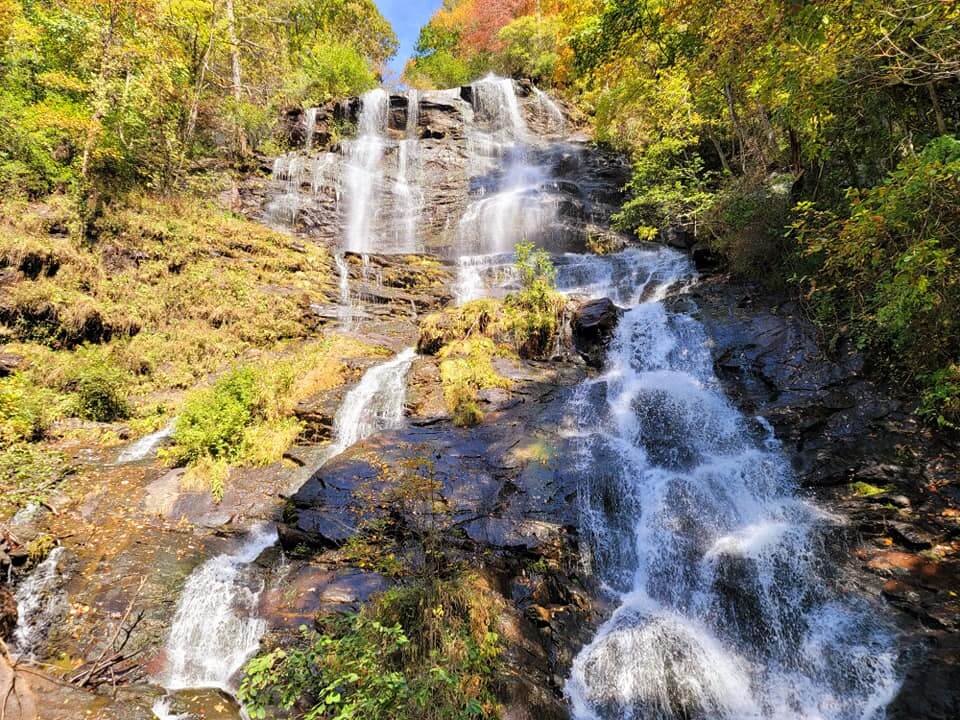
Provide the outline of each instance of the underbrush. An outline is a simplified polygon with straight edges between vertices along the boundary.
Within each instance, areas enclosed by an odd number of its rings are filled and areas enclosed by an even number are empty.
[[[495,594],[475,575],[463,575],[448,579],[421,579],[386,591],[354,615],[324,617],[318,630],[301,629],[301,641],[293,648],[280,648],[249,661],[239,696],[252,718],[267,718],[272,707],[295,710],[294,716],[318,720],[445,720],[499,717],[494,691],[501,649],[496,627],[498,605]]]
[[[249,661],[239,695],[253,718],[267,718],[278,707],[310,720],[353,718],[360,720],[451,720],[500,717],[496,691],[501,673],[499,619],[504,610],[502,599],[481,576],[466,569],[464,560],[444,537],[452,521],[428,446],[411,446],[408,458],[395,467],[382,467],[375,488],[361,489],[357,500],[383,517],[367,519],[354,539],[338,552],[339,562],[378,569],[399,580],[397,585],[368,601],[357,614],[320,616],[312,629],[302,628],[299,640]]]
[[[218,379],[213,386],[195,390],[188,394],[178,415],[171,446],[161,451],[161,456],[171,464],[188,466],[186,482],[189,486],[209,486],[217,500],[223,497],[230,465],[261,466],[277,462],[301,433],[302,425],[292,414],[297,403],[314,393],[337,386],[344,381],[342,359],[363,355],[377,354],[378,350],[344,336],[332,336],[323,340],[291,348],[284,354],[259,362],[237,366]]]
[[[492,361],[497,357],[511,357],[542,358],[548,355],[556,338],[564,305],[564,298],[555,289],[555,270],[547,252],[534,249],[533,244],[521,243],[516,248],[516,263],[522,289],[501,300],[482,299],[426,316],[421,323],[417,351],[438,356],[445,401],[456,425],[473,426],[482,421],[483,415],[477,403],[478,392],[485,389],[510,387],[510,381],[497,373]]]
[[[821,210],[808,203],[802,204],[794,227],[802,253],[815,269],[798,280],[818,321],[831,332],[849,332],[877,366],[898,383],[917,390],[921,398],[920,412],[942,426],[957,428],[960,424],[960,259],[960,142],[948,136],[930,142],[920,154],[906,158],[886,180],[870,190],[849,192],[844,210]]]

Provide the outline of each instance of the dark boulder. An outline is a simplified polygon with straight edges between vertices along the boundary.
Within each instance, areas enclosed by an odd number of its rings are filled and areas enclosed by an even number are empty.
[[[589,366],[596,368],[602,367],[605,359],[606,349],[623,311],[608,298],[586,301],[574,310],[572,325],[572,335],[574,347]]]
[[[679,226],[670,226],[661,230],[660,235],[661,242],[672,247],[683,250],[688,250],[693,247],[696,241],[694,237],[683,228]]]
[[[12,353],[2,352],[0,355],[0,377],[5,377],[25,367],[26,361],[23,357]]]

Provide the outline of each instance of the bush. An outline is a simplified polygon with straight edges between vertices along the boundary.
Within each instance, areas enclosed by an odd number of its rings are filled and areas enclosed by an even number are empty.
[[[40,439],[46,431],[53,419],[60,413],[61,398],[51,391],[31,383],[23,373],[18,373],[10,377],[0,379],[0,446],[10,445],[22,441],[35,441]]]
[[[5,515],[13,512],[31,502],[43,502],[50,490],[67,475],[69,468],[65,456],[30,443],[16,443],[11,445],[0,447],[0,514]]]
[[[255,370],[248,365],[234,370],[220,379],[212,388],[199,390],[189,396],[179,416],[173,435],[173,445],[164,451],[165,456],[179,463],[193,463],[205,458],[212,458],[230,460],[238,457],[247,428],[254,422],[260,402],[260,393]]]
[[[486,587],[474,577],[455,577],[449,580],[423,579],[388,591],[353,616],[327,618],[321,633],[302,628],[301,642],[294,648],[276,650],[249,661],[238,696],[252,718],[268,718],[273,707],[304,709],[298,716],[318,720],[461,720],[498,717],[493,688],[499,669],[500,643],[495,627],[497,605]]]
[[[127,399],[128,382],[123,372],[109,364],[104,359],[81,367],[72,378],[70,384],[76,395],[74,411],[79,418],[101,422],[110,422],[129,417],[130,409]]]
[[[795,229],[801,253],[814,266],[811,272],[798,278],[819,321],[830,328],[848,328],[876,364],[892,372],[895,379],[921,389],[924,413],[945,425],[960,423],[960,386],[955,368],[960,352],[960,229],[960,141],[946,136],[930,142],[919,155],[908,157],[880,186],[864,191],[851,190],[846,211],[816,209],[811,203],[800,204]]]

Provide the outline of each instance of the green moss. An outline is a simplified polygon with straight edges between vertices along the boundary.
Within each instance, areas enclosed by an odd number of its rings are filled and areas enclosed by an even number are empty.
[[[887,492],[887,488],[878,487],[862,481],[858,481],[851,484],[851,488],[855,496],[860,497],[869,497]]]

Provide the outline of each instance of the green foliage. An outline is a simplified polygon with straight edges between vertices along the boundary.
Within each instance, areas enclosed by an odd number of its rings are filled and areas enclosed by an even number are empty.
[[[19,442],[0,446],[0,514],[6,515],[32,502],[44,502],[48,494],[70,472],[65,455],[31,443]]]
[[[129,417],[130,409],[127,401],[128,379],[123,372],[103,356],[95,353],[80,353],[75,367],[68,376],[66,387],[75,393],[74,414],[81,418],[101,422],[109,422]]]
[[[500,643],[489,593],[475,578],[458,576],[449,580],[419,580],[390,590],[364,607],[359,614],[343,617],[328,617],[322,633],[302,628],[302,639],[296,647],[275,650],[250,661],[238,695],[252,718],[268,718],[273,707],[294,711],[294,716],[308,720],[457,720],[498,717],[492,688],[499,670]]]
[[[521,355],[533,357],[545,354],[557,331],[559,318],[564,301],[562,296],[555,289],[556,272],[549,254],[543,250],[536,249],[532,243],[518,243],[515,250],[516,254],[515,268],[519,277],[521,288],[519,292],[508,295],[504,302],[504,312],[499,322],[513,337],[514,344]]]
[[[6,446],[22,441],[36,441],[42,437],[51,423],[60,413],[60,407],[63,403],[62,399],[52,391],[31,382],[25,373],[17,373],[9,377],[0,379],[0,446]]]
[[[371,0],[297,0],[235,1],[232,21],[218,0],[67,0],[55,3],[2,1],[3,44],[0,48],[0,188],[6,193],[36,198],[55,190],[72,193],[86,220],[96,215],[101,195],[115,195],[136,186],[165,190],[185,180],[188,161],[216,149],[243,155],[269,138],[281,105],[366,89],[374,83],[377,67],[396,50],[396,37]],[[233,82],[234,59],[239,70],[238,85]]]
[[[192,463],[207,457],[228,460],[238,458],[246,429],[253,423],[261,406],[261,397],[255,369],[250,366],[243,366],[232,371],[220,379],[212,388],[196,391],[188,398],[178,418],[171,447],[165,451],[167,457],[179,463]]]
[[[302,52],[299,70],[291,74],[286,86],[286,95],[291,102],[307,105],[319,105],[334,99],[357,95],[377,86],[377,78],[367,59],[354,47],[349,44],[330,39],[321,39]]]
[[[867,191],[850,191],[848,212],[819,211],[810,203],[801,204],[795,228],[801,251],[815,264],[816,272],[799,279],[821,321],[836,326],[849,324],[861,345],[869,349],[875,361],[903,379],[927,387],[924,397],[925,412],[951,424],[957,422],[954,373],[950,370],[960,355],[960,257],[960,142],[951,137],[943,137],[927,145],[920,154],[906,158],[886,181]]]
[[[549,81],[555,73],[559,60],[557,49],[557,37],[560,31],[560,24],[555,16],[539,17],[527,15],[515,19],[501,29],[498,35],[502,48],[498,54],[496,60],[502,72],[509,76],[530,78],[536,81]]]

